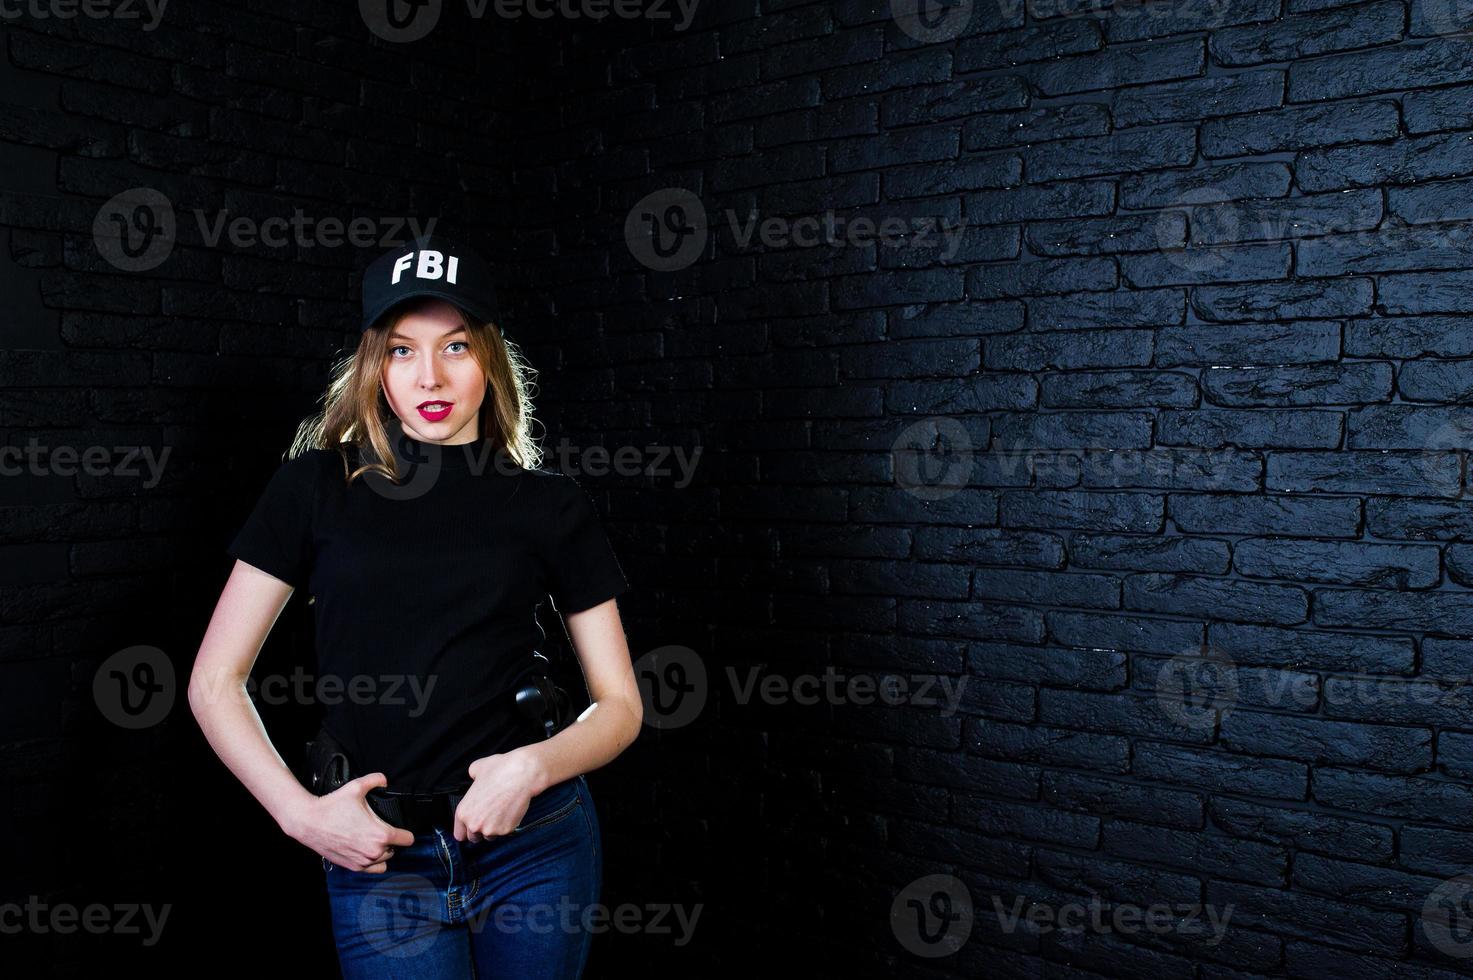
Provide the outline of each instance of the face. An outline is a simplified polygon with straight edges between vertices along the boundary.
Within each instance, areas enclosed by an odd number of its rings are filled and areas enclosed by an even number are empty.
[[[444,302],[439,302],[402,319],[389,337],[382,379],[387,401],[409,436],[420,441],[452,445],[479,439],[478,413],[486,391],[487,377],[471,353],[467,334],[454,307]]]

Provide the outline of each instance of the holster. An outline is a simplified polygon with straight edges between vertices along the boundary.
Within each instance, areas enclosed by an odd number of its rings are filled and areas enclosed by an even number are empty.
[[[315,738],[306,743],[303,755],[304,769],[299,776],[310,791],[319,796],[326,795],[336,790],[356,776],[349,762],[345,749],[325,728],[320,728]]]

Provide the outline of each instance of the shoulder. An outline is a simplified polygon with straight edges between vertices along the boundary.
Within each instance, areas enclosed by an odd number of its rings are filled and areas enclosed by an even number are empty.
[[[335,474],[341,481],[344,476],[343,456],[337,451],[330,449],[311,448],[296,456],[284,459],[279,465],[272,481],[302,490],[309,490]]]
[[[565,499],[582,493],[582,488],[572,476],[560,471],[542,468],[524,470],[525,477],[537,489],[547,495]]]
[[[302,473],[316,476],[327,472],[342,471],[344,455],[334,449],[309,448],[297,456],[284,460],[283,467],[293,467]]]
[[[586,491],[573,476],[557,470],[538,468],[524,470],[524,478],[539,500],[543,501],[553,516],[565,516],[572,510],[582,509],[585,505],[591,507],[591,501]]]
[[[567,473],[547,468],[540,467],[536,468],[527,468],[522,471],[530,480],[542,481],[540,485],[552,488],[572,479]]]

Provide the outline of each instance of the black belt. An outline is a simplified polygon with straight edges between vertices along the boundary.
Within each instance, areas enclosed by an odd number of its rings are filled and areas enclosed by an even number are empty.
[[[436,827],[453,828],[456,809],[471,785],[467,782],[450,790],[437,792],[405,792],[376,788],[369,791],[365,798],[373,812],[390,825],[408,830],[417,835],[427,833]],[[348,760],[346,749],[323,728],[305,747],[298,778],[316,795],[326,795],[361,774]],[[532,678],[512,695],[509,706],[517,715],[536,725],[540,735],[549,739],[567,721],[568,701],[566,693],[542,673]],[[547,659],[538,652],[535,656],[544,665]]]
[[[471,784],[467,783],[462,787],[451,791],[436,793],[399,792],[376,788],[366,793],[366,802],[379,817],[392,826],[408,830],[416,835],[426,834],[437,826],[448,830],[454,827],[455,811]]]

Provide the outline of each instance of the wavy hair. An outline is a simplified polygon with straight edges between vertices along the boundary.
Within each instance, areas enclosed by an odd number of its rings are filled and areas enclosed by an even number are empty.
[[[347,483],[371,469],[398,483],[404,478],[399,458],[391,449],[388,425],[399,421],[388,404],[381,381],[391,347],[388,340],[395,327],[406,317],[440,300],[434,297],[419,297],[399,304],[361,335],[356,351],[333,364],[331,379],[321,400],[323,408],[300,423],[286,458],[293,458],[314,448],[337,450],[343,461]],[[505,339],[495,323],[477,321],[457,305],[452,304],[466,330],[468,347],[487,378],[487,388],[478,415],[480,435],[493,441],[495,453],[503,453],[518,466],[529,469],[540,467],[542,451],[532,437],[532,402],[536,373],[515,343]],[[361,464],[354,468],[349,460],[348,447],[356,448]]]

